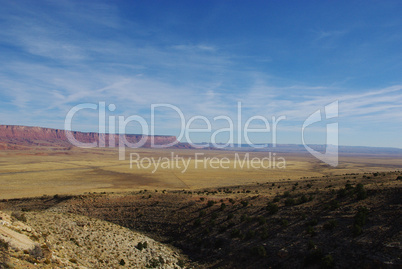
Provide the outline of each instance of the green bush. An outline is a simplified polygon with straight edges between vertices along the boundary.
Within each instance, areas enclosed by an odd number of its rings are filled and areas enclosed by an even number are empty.
[[[367,198],[367,192],[364,187],[363,184],[359,183],[356,187],[355,189],[356,197],[358,200],[362,200],[366,198]]]
[[[126,264],[124,260],[125,259],[121,259],[119,263],[122,267],[123,266]]]
[[[306,195],[303,194],[298,200],[298,204],[302,204],[308,202],[309,200]]]
[[[257,219],[259,224],[262,225],[266,223],[266,218],[262,216],[259,216]]]
[[[332,255],[329,254],[329,255],[324,256],[321,260],[321,268],[333,268],[334,266],[334,260],[332,256]]]
[[[6,250],[10,249],[9,248],[9,243],[5,241],[4,242],[1,238],[0,241],[0,248]]]
[[[271,214],[275,214],[277,213],[279,209],[278,205],[277,205],[273,203],[269,202],[266,208],[270,215]]]
[[[329,202],[329,207],[331,210],[335,210],[335,209],[339,208],[340,205],[338,201],[336,200],[331,200],[330,204]]]
[[[249,203],[248,201],[241,201],[241,204],[244,206],[242,207],[247,207]]]
[[[287,206],[291,206],[295,205],[295,200],[293,198],[289,198],[285,200],[285,205]]]
[[[261,257],[265,257],[267,255],[266,250],[264,246],[256,246],[252,248],[252,252],[253,254],[258,256]]]
[[[307,234],[310,234],[312,236],[316,235],[316,233],[314,229],[310,224],[309,226],[307,226],[306,230]]]
[[[354,218],[354,223],[352,227],[352,232],[354,236],[357,236],[361,234],[363,230],[363,228],[362,228],[366,223],[368,215],[369,210],[365,207],[360,207]]]
[[[361,225],[359,226],[364,226],[367,220],[367,217],[369,212],[367,208],[365,207],[359,207],[357,212],[354,218],[354,224]]]
[[[142,249],[143,251],[143,246],[142,242],[139,242],[136,247],[137,249],[141,251]]]
[[[354,224],[352,227],[352,232],[354,236],[360,236],[358,235],[362,234],[363,229],[362,228],[360,225]]]
[[[279,196],[275,196],[277,197],[274,197],[273,202],[276,203],[274,202],[279,202],[280,201],[280,197]]]
[[[314,249],[316,248],[316,244],[311,240],[309,240],[307,246],[307,247],[309,250]]]
[[[214,201],[210,200],[207,202],[207,207],[211,207],[216,203]]]
[[[250,230],[248,231],[247,231],[246,235],[246,239],[249,239],[254,238],[255,234],[255,231],[254,230]]]
[[[179,259],[177,263],[178,266],[182,268],[186,265],[185,264],[184,260],[180,259]]]
[[[338,198],[342,198],[347,196],[348,193],[347,189],[343,188],[341,189],[339,189],[337,195]]]
[[[281,218],[280,223],[282,227],[286,227],[290,224],[289,223],[287,219],[282,219]]]
[[[199,227],[201,224],[201,219],[199,218],[195,220],[193,224],[194,227]]]
[[[241,237],[241,233],[240,230],[236,229],[233,229],[231,232],[231,237],[234,238]]]
[[[261,232],[261,239],[263,239],[263,240],[268,238],[269,236],[268,229],[265,227],[264,227]]]

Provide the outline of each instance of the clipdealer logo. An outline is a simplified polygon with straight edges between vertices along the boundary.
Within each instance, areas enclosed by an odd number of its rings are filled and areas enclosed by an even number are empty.
[[[168,148],[173,146],[184,138],[191,145],[196,148],[214,147],[215,148],[240,147],[245,144],[252,149],[261,148],[261,144],[257,144],[252,142],[249,135],[253,133],[271,133],[272,140],[271,144],[274,149],[276,146],[278,125],[281,121],[286,120],[286,116],[282,115],[278,117],[273,116],[269,119],[260,115],[256,115],[245,119],[242,113],[242,102],[237,102],[237,116],[233,119],[225,115],[219,115],[214,117],[212,122],[207,117],[200,115],[193,116],[187,119],[179,107],[169,104],[150,104],[150,125],[145,118],[138,115],[124,116],[108,116],[108,125],[106,125],[106,112],[113,112],[117,107],[113,104],[109,104],[106,108],[106,102],[99,102],[98,104],[90,103],[79,104],[70,109],[67,114],[65,120],[65,126],[66,136],[72,145],[83,148],[104,147],[118,147],[119,151],[119,160],[126,160],[126,148],[139,148],[146,144],[152,148]],[[325,106],[323,112],[319,109],[310,115],[303,123],[301,130],[301,138],[303,145],[308,152],[318,159],[332,166],[338,166],[338,123],[333,123],[327,124],[326,133],[326,149],[325,153],[321,153],[308,146],[305,141],[305,131],[309,125],[322,121],[338,117],[338,100]],[[98,110],[98,116],[99,126],[98,128],[99,140],[88,143],[84,143],[77,140],[74,136],[72,130],[72,120],[75,114],[84,109]],[[155,133],[156,110],[161,108],[168,109],[177,114],[180,119],[180,132],[176,141],[160,145],[155,143],[154,139]],[[129,141],[126,137],[126,131],[127,125],[133,121],[140,126],[142,135],[140,140],[134,143]],[[197,133],[209,134],[210,139],[210,143],[202,144],[193,143],[191,135]],[[216,142],[217,136],[222,133],[226,133],[229,139],[225,144]],[[221,128],[211,128],[216,121],[226,121],[229,127]],[[193,121],[201,121],[205,124],[206,128],[192,128]],[[258,121],[265,128],[251,128],[252,123]],[[238,156],[234,156],[233,160],[239,160]],[[237,142],[234,138],[235,132],[237,136]],[[116,132],[116,124],[118,127],[118,132]],[[260,159],[260,163],[266,163]],[[269,157],[272,158],[271,151]]]

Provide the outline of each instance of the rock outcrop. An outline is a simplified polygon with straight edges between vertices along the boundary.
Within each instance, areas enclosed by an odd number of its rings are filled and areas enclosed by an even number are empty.
[[[23,149],[24,146],[60,146],[69,147],[74,146],[67,137],[68,132],[64,130],[47,128],[10,125],[0,125],[0,150],[11,149]],[[186,147],[186,146],[178,142],[175,136],[147,136],[139,134],[128,134],[124,135],[112,134],[102,134],[91,132],[83,132],[71,131],[72,137],[78,142],[87,144],[96,142],[97,146],[111,147],[118,146],[120,141],[123,143],[128,144],[128,143],[141,145],[141,147],[150,147],[153,145],[175,147]]]

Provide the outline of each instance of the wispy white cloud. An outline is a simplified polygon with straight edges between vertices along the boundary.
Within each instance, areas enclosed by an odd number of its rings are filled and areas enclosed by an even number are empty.
[[[85,3],[66,1],[48,2],[57,12],[51,15],[40,9],[31,10],[10,2],[4,9],[10,12],[2,12],[0,42],[18,50],[18,55],[8,55],[0,53],[1,58],[7,63],[0,66],[0,93],[8,107],[0,108],[2,118],[12,108],[15,124],[32,124],[62,128],[67,111],[76,104],[87,102],[96,103],[103,101],[117,105],[116,114],[127,116],[137,114],[149,119],[150,104],[167,103],[180,107],[186,118],[196,115],[202,115],[212,120],[214,116],[224,115],[236,120],[237,102],[241,100],[244,118],[259,115],[267,117],[283,115],[287,117],[284,130],[298,130],[304,120],[313,112],[336,100],[340,103],[339,121],[345,125],[358,125],[370,121],[392,124],[401,123],[402,86],[397,83],[393,86],[370,89],[350,89],[344,81],[326,84],[309,81],[300,82],[243,66],[244,59],[250,57],[229,52],[213,42],[190,42],[184,39],[154,38],[150,40],[153,31],[132,21],[128,22],[119,16],[119,11],[110,3]],[[328,47],[336,46],[349,30],[336,31],[315,31],[314,45]],[[169,131],[178,128],[177,115],[172,110],[161,113],[158,128]],[[88,129],[96,127],[97,113],[84,113],[77,124]],[[269,56],[252,58],[264,63],[276,62]],[[219,127],[221,123],[216,123],[215,127]],[[97,12],[86,12],[93,9]]]

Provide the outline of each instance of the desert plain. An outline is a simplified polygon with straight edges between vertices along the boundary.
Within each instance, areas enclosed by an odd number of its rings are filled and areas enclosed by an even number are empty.
[[[92,192],[121,192],[145,189],[172,190],[176,189],[193,190],[204,188],[212,188],[270,182],[282,179],[302,179],[308,177],[318,177],[355,173],[395,171],[402,168],[402,160],[400,156],[389,154],[364,154],[345,153],[340,155],[338,167],[332,167],[324,163],[307,153],[238,152],[218,150],[180,149],[150,149],[144,148],[127,150],[125,160],[119,160],[118,149],[46,148],[34,148],[29,150],[6,150],[0,152],[0,198],[4,199],[61,194],[82,194]],[[218,161],[224,159],[227,163],[221,164],[211,162],[211,157]],[[263,161],[252,164],[253,157]]]

